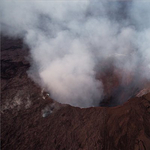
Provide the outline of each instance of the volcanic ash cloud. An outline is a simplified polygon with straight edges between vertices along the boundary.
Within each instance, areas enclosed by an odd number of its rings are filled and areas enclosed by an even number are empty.
[[[97,75],[102,73],[104,69],[101,64],[108,61],[107,65],[109,66],[113,65],[115,69],[122,70],[119,77],[120,85],[127,79],[125,72],[132,72],[136,80],[146,79],[149,80],[150,66],[150,21],[147,20],[150,19],[149,2],[140,2],[136,1],[128,2],[96,1],[60,1],[25,1],[13,1],[1,0],[0,12],[1,16],[1,30],[2,34],[14,37],[19,37],[23,38],[25,43],[30,47],[30,52],[32,60],[29,75],[33,80],[50,92],[51,97],[57,101],[75,106],[83,107],[98,106],[104,95],[102,81],[95,79]],[[138,72],[142,67],[143,74]],[[109,64],[110,60],[114,64]]]

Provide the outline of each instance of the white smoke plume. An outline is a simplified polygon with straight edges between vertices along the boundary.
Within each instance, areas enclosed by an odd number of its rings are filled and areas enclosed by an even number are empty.
[[[103,66],[107,61],[112,60],[108,65],[112,65],[119,70],[121,70],[120,81],[122,85],[127,80],[126,72],[134,72],[134,77],[136,80],[150,79],[150,2],[145,1],[145,2],[135,0],[133,1],[115,1],[97,0],[93,1],[87,0],[81,1],[77,0],[67,1],[51,1],[46,0],[42,1],[29,0],[0,0],[0,14],[1,30],[2,34],[14,37],[19,37],[23,38],[25,43],[30,47],[30,53],[32,58],[31,67],[29,73],[32,78],[43,87],[50,92],[51,97],[57,101],[75,106],[83,107],[98,106],[104,95],[103,92],[103,85],[101,81],[96,79],[96,75],[102,73],[104,69],[107,69],[107,66]]]

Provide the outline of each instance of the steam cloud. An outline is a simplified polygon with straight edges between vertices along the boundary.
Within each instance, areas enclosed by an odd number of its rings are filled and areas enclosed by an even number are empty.
[[[150,2],[144,2],[135,0],[130,2],[124,1],[121,2],[117,1],[95,0],[94,2],[89,0],[81,1],[77,0],[71,1],[35,1],[33,0],[29,1],[25,0],[19,1],[0,0],[0,14],[1,30],[2,34],[14,37],[20,37],[24,39],[24,42],[31,48],[32,65],[30,69],[29,74],[34,80],[49,91],[52,98],[62,103],[66,103],[75,106],[83,107],[98,106],[103,97],[103,85],[101,81],[96,79],[96,75],[102,73],[104,67],[102,64],[108,60],[114,60],[110,63],[116,68],[122,70],[121,73],[120,82],[123,84],[127,78],[125,72],[134,72],[136,80],[146,79],[150,80]]]

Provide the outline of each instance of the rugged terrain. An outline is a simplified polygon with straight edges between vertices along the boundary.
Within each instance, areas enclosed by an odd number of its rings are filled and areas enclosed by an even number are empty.
[[[1,37],[1,146],[2,150],[35,150],[77,150],[81,149],[88,150],[146,150],[150,150],[150,92],[148,89],[144,89],[134,98],[130,99],[122,105],[114,107],[94,107],[83,109],[74,107],[67,105],[63,105],[56,102],[49,98],[49,93],[47,93],[32,81],[28,76],[27,71],[30,67],[28,54],[29,52],[28,48],[23,44],[21,39],[14,39],[3,37]]]

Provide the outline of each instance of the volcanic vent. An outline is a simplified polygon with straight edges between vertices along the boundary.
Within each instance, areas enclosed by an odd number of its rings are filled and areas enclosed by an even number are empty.
[[[108,1],[104,0],[86,1],[36,1],[17,1],[15,0],[11,1],[1,0],[0,10],[2,15],[0,21],[2,35],[9,37],[9,38],[2,37],[2,73],[1,77],[2,81],[2,106],[0,111],[2,118],[2,132],[1,137],[3,150],[25,150],[29,149],[34,150],[82,150],[93,149],[106,150],[115,150],[119,149],[124,150],[150,150],[150,96],[148,87],[150,87],[150,24],[149,20],[150,16],[150,3],[136,0],[128,1]],[[98,106],[117,106],[115,107],[96,107]],[[11,38],[19,38],[23,40],[14,40]]]
[[[48,94],[46,93],[39,87],[28,77],[27,72],[30,66],[28,61],[23,57],[28,55],[28,49],[23,45],[21,40],[14,40],[10,38],[6,38],[2,37],[2,64],[2,70],[1,79],[2,87],[1,116],[2,120],[1,129],[1,142],[2,150],[24,150],[28,149],[45,150],[66,150],[71,149],[75,150],[84,149],[114,150],[119,149],[123,150],[140,149],[144,149],[149,150],[150,146],[150,128],[149,130],[150,122],[150,94],[145,95],[149,91],[145,89],[139,92],[136,98],[133,98],[121,106],[108,108],[104,107],[95,107],[83,109],[66,105],[59,104],[50,99]],[[113,76],[113,80],[111,79],[112,75],[108,77],[108,70],[100,79],[108,84],[103,83],[106,88],[111,86],[107,83],[112,83],[113,87],[117,87],[119,84],[117,76],[118,76],[118,72]],[[110,95],[112,91],[106,90]],[[111,103],[104,104],[106,106]],[[104,75],[104,79],[101,79]]]
[[[106,106],[115,106],[121,104],[134,95],[146,85],[144,84],[150,81],[150,53],[149,49],[150,45],[149,38],[150,25],[149,18],[149,2],[144,2],[140,3],[135,0],[131,2],[109,1],[100,0],[92,1],[78,1],[72,2],[65,1],[58,2],[50,1],[34,2],[36,1],[12,2],[13,1],[6,2],[2,0],[1,5],[2,16],[1,19],[1,33],[6,36],[23,38],[24,43],[30,48],[30,63],[31,65],[28,72],[29,77],[42,88],[49,92],[50,97],[63,104],[68,104],[79,107]],[[10,23],[13,17],[14,21]]]

